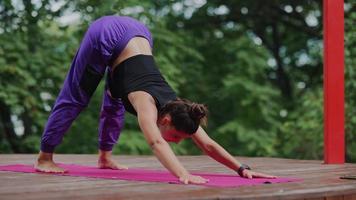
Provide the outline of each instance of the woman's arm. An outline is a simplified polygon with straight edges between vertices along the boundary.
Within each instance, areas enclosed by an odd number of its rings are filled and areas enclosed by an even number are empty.
[[[207,182],[207,180],[199,176],[194,176],[189,173],[183,166],[179,161],[173,152],[169,145],[162,137],[159,129],[157,125],[157,109],[154,101],[152,97],[147,93],[140,91],[129,94],[129,98],[132,104],[136,110],[138,115],[138,122],[147,142],[158,159],[162,164],[165,167],[182,182],[186,184],[191,183],[199,184]]]
[[[211,157],[222,164],[235,171],[239,170],[238,169],[241,165],[241,163],[239,162],[233,157],[222,147],[208,136],[206,132],[205,132],[203,128],[199,127],[197,131],[192,137],[193,140],[200,149],[209,156]]]
[[[240,168],[241,164],[240,162],[239,162],[221,146],[209,137],[203,128],[199,127],[199,128],[195,134],[193,134],[192,138],[193,140],[201,150],[214,159],[222,164],[235,171],[236,171]],[[276,176],[272,176],[247,170],[243,170],[243,177],[250,178],[256,177],[265,178],[276,178]]]

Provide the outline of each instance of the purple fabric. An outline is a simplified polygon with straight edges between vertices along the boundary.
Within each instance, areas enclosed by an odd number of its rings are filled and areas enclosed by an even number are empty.
[[[106,16],[98,19],[92,23],[88,29],[74,58],[61,90],[57,98],[50,115],[41,139],[41,151],[45,152],[52,153],[57,145],[60,144],[65,133],[79,114],[88,104],[90,100],[90,96],[81,87],[80,82],[84,73],[88,68],[92,71],[102,76],[105,74],[105,71],[113,60],[120,54],[131,38],[138,36],[144,37],[150,42],[151,48],[153,45],[152,37],[148,29],[141,23],[132,18],[120,16]],[[103,150],[111,150],[118,139],[123,123],[124,108],[120,99],[112,99],[105,89],[100,117],[99,134],[99,147]]]
[[[137,168],[135,169],[122,170],[100,169],[96,167],[92,166],[85,166],[70,164],[60,164],[58,165],[64,168],[69,172],[62,174],[56,174],[52,173],[53,175],[66,176],[75,176],[95,178],[124,180],[133,181],[158,182],[180,184],[177,178],[175,177],[167,171],[156,170],[142,169]],[[231,187],[246,186],[266,184],[281,183],[302,181],[302,179],[281,177],[274,179],[257,178],[251,179],[242,178],[237,175],[226,174],[222,174],[202,173],[198,172],[192,174],[198,175],[208,179],[210,181],[202,186],[221,187]],[[29,173],[42,173],[40,172],[36,172],[32,165],[23,165],[17,164],[15,165],[10,165],[0,166],[0,171],[24,172]]]
[[[106,90],[105,91],[106,94],[103,96],[103,101],[101,109],[100,117],[99,132],[99,139],[98,137],[99,145],[99,149],[106,151],[110,151],[116,143],[118,141],[121,130],[124,124],[124,116],[125,110],[123,104],[121,100],[111,98],[109,94],[107,94],[110,91]]]
[[[93,22],[91,26],[94,30],[101,33],[95,38],[96,44],[94,44],[97,48],[108,60],[110,63],[114,59],[120,54],[127,44],[132,38],[137,36],[146,38],[149,42],[152,49],[153,47],[153,41],[152,36],[148,28],[144,25],[138,21],[130,17],[122,16],[104,16]]]

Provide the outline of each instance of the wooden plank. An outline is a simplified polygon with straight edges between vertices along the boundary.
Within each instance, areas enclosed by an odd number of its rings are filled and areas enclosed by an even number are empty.
[[[344,200],[343,196],[332,196],[328,197],[323,198],[326,200]]]
[[[344,200],[356,200],[356,194],[352,194],[350,195],[344,195]]]
[[[318,197],[320,198],[306,198],[303,200],[324,200],[324,198],[322,197]]]
[[[247,186],[236,188],[211,188],[188,185],[175,185],[160,183],[153,183],[97,179],[80,177],[56,176],[51,175],[5,172],[0,172],[0,199],[23,199],[24,195],[29,199],[111,199],[115,198],[126,199],[156,199],[160,198],[169,199],[217,199],[221,198],[232,199],[261,199],[265,200],[272,199],[314,199],[339,196],[348,198],[356,193],[356,180],[339,180],[339,176],[343,174],[356,173],[356,164],[334,165],[324,165],[321,161],[309,160],[300,160],[273,158],[252,158],[238,157],[238,160],[248,163],[253,166],[256,170],[275,174],[279,176],[287,176],[304,178],[304,182],[276,184],[253,186]],[[178,157],[189,170],[229,173],[234,173],[223,167],[206,156],[182,156]],[[154,156],[114,156],[114,159],[119,161],[132,167],[142,167],[154,169],[164,169]],[[56,160],[60,162],[90,165],[96,165],[97,155],[56,155]],[[11,164],[15,163],[32,164],[37,155],[0,155],[0,164]]]

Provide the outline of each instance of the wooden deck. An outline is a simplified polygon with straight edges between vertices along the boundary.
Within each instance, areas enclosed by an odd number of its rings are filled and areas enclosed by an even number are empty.
[[[320,199],[356,199],[356,180],[351,180],[339,179],[340,176],[346,174],[356,174],[356,164],[332,165],[328,165],[322,164],[322,161],[299,160],[272,158],[254,158],[238,157],[239,161],[250,164],[257,171],[268,173],[280,176],[285,176],[303,178],[304,182],[269,184],[270,185],[249,186],[245,186],[237,188],[214,188],[190,185],[176,185],[161,183],[154,183],[127,181],[110,180],[80,177],[58,176],[40,174],[20,173],[0,171],[0,200],[17,199],[85,199],[85,200],[96,199],[199,199],[311,199],[315,200]],[[210,172],[216,172],[231,173],[231,171],[220,165],[206,156],[185,156],[179,158],[189,170],[196,170]],[[159,169],[163,169],[155,157],[149,156],[115,156],[116,160],[131,167],[143,167]],[[97,155],[56,155],[56,162],[71,163],[89,165],[96,165]],[[32,164],[37,156],[30,154],[0,155],[0,165],[13,164]]]

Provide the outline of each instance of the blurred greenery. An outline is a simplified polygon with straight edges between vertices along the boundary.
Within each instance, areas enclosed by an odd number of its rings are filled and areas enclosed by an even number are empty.
[[[71,1],[67,0],[55,1],[48,0],[28,1],[2,0],[0,6],[0,153],[34,153],[38,151],[41,135],[52,107],[83,35],[91,22],[104,15],[128,15],[145,23],[151,30],[154,40],[154,55],[161,71],[179,96],[209,105],[209,124],[206,128],[209,135],[234,155],[284,157],[302,159],[323,159],[322,35],[322,1],[296,0],[279,0],[267,1],[261,4],[246,0],[211,0],[149,1],[145,0],[115,1],[97,1],[91,0]],[[356,92],[356,38],[355,34],[356,6],[353,0],[345,0],[345,6],[346,126],[347,162],[356,162],[356,132]],[[101,82],[87,109],[80,114],[56,150],[60,153],[97,153],[98,121],[104,86]],[[138,127],[136,118],[130,115],[126,115],[125,127],[114,150],[118,154],[152,154]],[[197,154],[201,153],[189,139],[172,147],[177,154]]]

